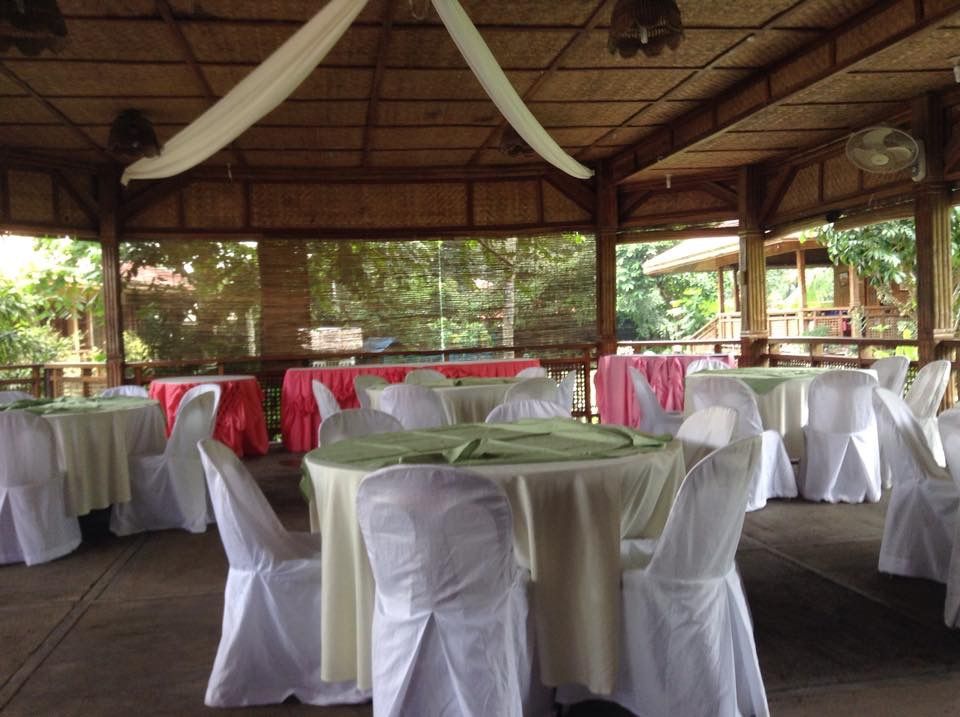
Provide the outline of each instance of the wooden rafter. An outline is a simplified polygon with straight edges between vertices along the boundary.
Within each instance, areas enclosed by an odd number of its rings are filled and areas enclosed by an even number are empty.
[[[569,176],[551,168],[544,176],[543,179],[571,201],[592,215],[596,210],[596,194],[587,183],[574,179]]]
[[[648,199],[653,195],[653,191],[645,191],[638,194],[632,194],[622,198],[619,213],[619,218],[622,221],[628,218]]]
[[[98,222],[98,207],[96,199],[88,192],[77,186],[70,176],[58,169],[54,169],[53,173],[56,178],[58,185],[64,189],[80,206],[92,223]]]
[[[382,24],[377,47],[377,61],[371,85],[371,93],[367,108],[366,117],[363,134],[363,153],[362,166],[368,166],[371,147],[371,136],[373,128],[377,123],[380,91],[386,67],[386,61],[389,49],[390,35],[393,23],[396,0],[387,0],[384,7]]]
[[[761,225],[765,225],[767,221],[773,214],[779,206],[788,189],[792,183],[798,171],[798,166],[789,166],[783,168],[778,175],[766,195],[759,211],[759,221]]]
[[[168,178],[150,182],[146,187],[121,203],[120,210],[120,216],[124,221],[148,208],[148,207],[178,191],[188,184],[193,180],[193,173],[189,171]]]
[[[717,182],[708,181],[701,184],[700,188],[704,191],[732,206],[737,206],[738,198],[737,192]]]

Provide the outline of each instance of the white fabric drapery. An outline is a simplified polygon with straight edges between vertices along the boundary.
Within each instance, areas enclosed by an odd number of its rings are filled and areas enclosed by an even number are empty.
[[[349,27],[366,4],[368,0],[332,0],[269,57],[207,111],[165,143],[162,153],[155,157],[143,158],[126,167],[121,180],[125,186],[131,179],[155,179],[173,176],[196,166],[226,146],[286,99],[312,72]],[[462,55],[491,99],[522,138],[547,162],[575,178],[587,179],[593,176],[593,171],[575,160],[558,145],[535,118],[512,86],[477,30],[457,0],[433,0],[434,6]]]

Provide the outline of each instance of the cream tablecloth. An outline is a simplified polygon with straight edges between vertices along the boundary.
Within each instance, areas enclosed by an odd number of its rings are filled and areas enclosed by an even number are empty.
[[[509,388],[518,381],[514,379],[486,378],[463,378],[461,379],[449,379],[445,382],[429,383],[424,385],[436,393],[442,402],[448,420],[451,424],[462,423],[482,423],[493,408],[502,403]],[[372,408],[379,409],[380,398],[386,386],[380,385],[366,389]]]
[[[447,456],[474,450],[473,459],[462,461],[464,467],[487,476],[503,488],[514,511],[514,546],[519,563],[531,570],[541,677],[545,684],[582,683],[597,693],[610,693],[618,668],[620,624],[620,579],[619,540],[659,536],[685,471],[680,443],[648,444],[640,434],[615,426],[592,426],[565,419],[491,425],[464,424],[436,429],[369,436],[316,449],[305,456],[303,490],[310,498],[311,529],[322,534],[322,582],[323,678],[330,681],[356,680],[362,689],[370,686],[370,647],[374,584],[357,522],[355,504],[360,481],[375,468],[402,462],[443,461],[437,451],[448,450]],[[576,448],[594,442],[593,456]]]

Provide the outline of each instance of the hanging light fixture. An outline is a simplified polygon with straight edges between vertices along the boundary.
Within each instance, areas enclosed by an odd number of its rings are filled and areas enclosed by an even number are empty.
[[[57,0],[0,0],[0,53],[5,52],[12,47],[16,47],[23,55],[36,56],[45,50],[58,53],[64,46],[67,33],[66,25],[57,4]]]
[[[507,124],[502,132],[499,145],[499,149],[502,153],[512,157],[521,157],[533,155],[534,151],[529,145],[510,124]]]
[[[136,109],[127,109],[120,113],[114,120],[111,126],[108,142],[109,151],[130,160],[159,155],[161,150],[153,126],[149,119]]]
[[[665,46],[676,49],[683,37],[683,29],[680,9],[674,0],[617,0],[612,14],[608,40],[608,50],[625,58],[634,57],[639,50],[648,56],[659,55]]]

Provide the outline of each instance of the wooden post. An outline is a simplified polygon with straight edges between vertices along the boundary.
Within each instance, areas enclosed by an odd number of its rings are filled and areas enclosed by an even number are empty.
[[[766,300],[764,236],[759,222],[760,194],[758,172],[754,166],[744,166],[739,169],[738,182],[738,193],[740,256],[739,284],[742,292],[741,302],[741,353],[740,364],[744,366],[760,365],[763,361],[762,356],[767,351],[768,323]]]
[[[795,255],[798,278],[798,282],[800,291],[801,305],[801,309],[805,309],[807,306],[807,290],[805,274],[805,251],[801,249],[796,251]]]
[[[597,330],[600,355],[616,353],[617,344],[616,329],[616,244],[618,224],[617,188],[612,179],[608,164],[601,164],[596,174],[597,190],[596,218],[597,226],[596,232]]]
[[[937,342],[953,336],[952,283],[951,261],[950,202],[949,186],[944,180],[944,150],[945,142],[944,111],[938,95],[929,92],[913,101],[911,119],[913,134],[924,142],[926,161],[926,176],[915,188],[914,212],[917,254],[917,316],[920,365],[937,358]]]
[[[105,320],[105,338],[107,386],[117,386],[123,383],[125,362],[123,334],[119,249],[121,231],[118,208],[119,202],[119,176],[115,167],[109,167],[100,171],[98,179],[99,239],[101,245]]]

